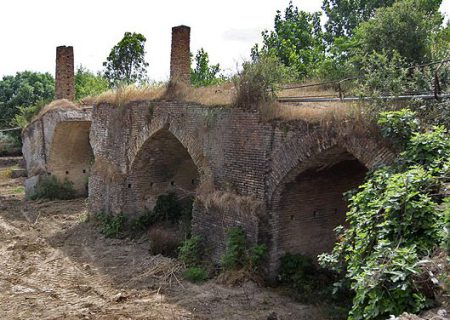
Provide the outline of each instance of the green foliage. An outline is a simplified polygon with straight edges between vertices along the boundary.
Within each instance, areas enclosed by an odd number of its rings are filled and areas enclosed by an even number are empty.
[[[40,111],[40,110],[51,101],[47,100],[41,100],[34,105],[28,106],[19,106],[18,108],[18,112],[15,116],[12,122],[22,128],[25,128]]]
[[[384,112],[380,113],[377,123],[381,130],[382,135],[386,138],[390,139],[396,146],[404,148],[410,139],[413,133],[418,131],[419,127],[419,122],[416,117],[416,113],[411,111],[407,109],[403,109],[399,111],[388,112]]]
[[[51,177],[46,177],[39,182],[36,186],[33,193],[29,196],[31,200],[43,199],[54,200],[58,199],[61,200],[67,200],[72,199],[76,197],[76,192],[73,187],[73,183],[66,179],[62,182],[58,181],[58,179],[54,176],[49,176]]]
[[[246,236],[242,228],[237,227],[230,229],[227,235],[226,251],[222,258],[222,267],[226,270],[236,270],[241,268],[245,266],[246,260],[246,249],[247,251],[246,242]]]
[[[311,70],[314,70],[316,65],[325,58],[325,47],[322,38],[322,31],[320,23],[320,12],[310,13],[303,11],[299,11],[297,7],[293,7],[292,0],[284,12],[284,17],[279,10],[275,16],[274,31],[270,32],[266,30],[262,33],[263,39],[263,45],[260,51],[257,45],[252,49],[252,55],[254,58],[262,54],[273,56],[277,57],[285,66],[292,69],[295,73],[297,79],[301,79],[309,75]]]
[[[146,67],[147,69],[148,64],[145,60],[145,45],[146,39],[142,34],[126,32],[120,42],[112,48],[109,55],[103,65],[105,68],[104,76],[108,79],[110,87],[114,87],[124,83],[126,84],[141,83],[145,82],[147,73]]]
[[[48,73],[40,73],[28,71],[20,72],[13,76],[4,76],[0,83],[0,127],[10,127],[14,118],[19,112],[19,107],[28,107],[37,105],[41,101],[48,101],[53,99],[55,87],[53,76]]]
[[[192,237],[184,241],[179,248],[179,258],[187,267],[197,266],[201,265],[203,259],[204,253],[203,239],[199,236],[192,236]]]
[[[202,48],[196,52],[197,53],[195,57],[195,68],[191,70],[191,82],[193,86],[198,87],[204,86],[215,85],[220,83],[224,81],[224,77],[219,75],[220,71],[220,64],[210,65],[209,62],[209,57],[207,52]]]
[[[421,63],[431,60],[431,55],[429,43],[432,36],[438,31],[442,21],[442,15],[438,12],[428,12],[421,4],[421,2],[414,0],[402,0],[394,3],[392,7],[382,8],[377,10],[373,18],[361,24],[355,31],[355,36],[359,46],[363,54],[370,54],[374,51],[380,53],[384,51],[389,54],[397,52],[410,63]]]
[[[100,232],[104,235],[109,238],[116,238],[120,236],[124,232],[126,225],[126,217],[121,213],[117,215],[110,214],[104,213],[100,213],[96,215],[96,217],[100,224]]]
[[[323,0],[322,8],[328,17],[328,20],[325,25],[326,30],[328,34],[328,39],[333,39],[334,37],[351,36],[354,28],[355,28],[362,22],[367,20],[372,17],[377,8],[391,6],[396,0],[373,0],[363,1],[359,0],[355,1],[339,0]]]
[[[222,265],[223,269],[229,271],[238,270],[243,268],[248,269],[253,272],[256,272],[260,266],[263,259],[267,253],[267,249],[265,245],[256,245],[249,248],[247,244],[247,239],[243,229],[239,227],[235,227],[228,230],[226,245],[226,250],[222,258]]]
[[[108,90],[109,86],[108,80],[104,76],[99,73],[95,74],[91,72],[85,68],[81,65],[77,69],[75,76],[75,84],[76,100],[79,100],[85,97],[98,95]]]
[[[256,245],[250,248],[248,252],[248,263],[250,270],[254,271],[258,271],[258,270],[262,263],[267,253],[267,246],[264,244],[259,244],[261,245]]]
[[[295,255],[288,253],[281,258],[279,273],[278,271],[280,281],[288,284],[294,288],[307,291],[311,290],[311,282],[313,281],[313,277],[316,272],[316,269],[313,263],[311,258],[304,256],[299,254]]]
[[[262,55],[252,62],[245,62],[243,65],[243,69],[236,81],[236,85],[237,91],[235,101],[235,105],[248,109],[255,108],[259,105],[272,102],[276,98],[276,93],[279,89],[280,84],[289,79],[289,72],[287,68],[282,65],[277,57],[266,55]]]
[[[6,156],[17,153],[20,153],[20,141],[14,136],[10,134],[5,134],[0,132],[0,156]]]
[[[183,277],[188,280],[194,283],[200,283],[206,281],[209,277],[208,272],[204,269],[200,267],[190,267],[183,273]]]
[[[364,75],[359,81],[359,95],[366,96],[399,95],[405,91],[407,87],[407,75],[406,62],[398,53],[394,52],[390,56],[383,51],[380,53],[376,52],[363,56],[358,64],[360,72]]]
[[[335,246],[331,255],[321,255],[320,260],[323,265],[341,273],[355,294],[349,319],[383,319],[392,314],[397,315],[405,311],[415,313],[430,305],[425,296],[414,283],[414,277],[418,272],[417,263],[445,241],[443,211],[438,209],[442,199],[438,196],[438,192],[449,173],[450,143],[448,132],[443,127],[436,127],[426,132],[413,132],[404,150],[400,155],[396,165],[376,170],[350,199],[346,221],[349,227],[344,231],[339,227],[339,241]],[[395,127],[399,119],[397,113],[392,115],[385,114],[385,126]],[[404,134],[403,128],[399,133]]]

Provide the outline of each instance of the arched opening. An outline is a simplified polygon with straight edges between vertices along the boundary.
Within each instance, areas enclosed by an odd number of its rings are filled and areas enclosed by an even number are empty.
[[[50,155],[48,160],[47,173],[52,176],[54,176],[60,181],[68,180],[72,182],[74,188],[78,195],[83,196],[88,196],[88,181],[94,157],[92,149],[89,140],[89,136],[91,121],[68,121],[59,123],[56,127],[53,137],[52,143],[50,147]]]
[[[130,195],[134,206],[133,212],[144,212],[153,208],[159,195],[172,193],[176,195],[180,200],[194,196],[197,187],[199,183],[199,175],[198,170],[188,151],[176,137],[172,133],[164,129],[155,134],[146,141],[138,153],[132,165],[131,172],[127,182],[127,187],[130,191]]]
[[[344,224],[347,204],[342,194],[362,184],[368,169],[349,153],[341,149],[333,149],[310,162],[301,172],[296,172],[296,176],[284,186],[280,196],[279,209],[279,250],[281,255],[287,253],[306,255],[316,260],[318,254],[331,251],[336,240],[334,229],[336,226]]]

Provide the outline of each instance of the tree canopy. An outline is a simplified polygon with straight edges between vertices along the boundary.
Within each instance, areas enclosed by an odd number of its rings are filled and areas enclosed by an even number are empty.
[[[111,88],[121,83],[131,84],[134,83],[141,83],[145,81],[147,77],[147,68],[149,64],[145,60],[145,45],[146,39],[144,35],[137,33],[126,32],[121,40],[111,50],[103,65],[105,69],[104,73],[109,82]]]
[[[219,75],[220,71],[220,64],[210,65],[208,53],[202,48],[197,51],[195,58],[195,68],[191,70],[191,81],[192,85],[199,87],[200,86],[206,86],[215,84],[219,83],[224,79]]]
[[[77,69],[75,76],[75,84],[76,100],[81,99],[87,96],[92,96],[97,95],[107,90],[109,85],[108,80],[104,76],[99,73],[95,74],[85,68],[81,64]]]
[[[277,11],[274,23],[274,30],[269,32],[268,30],[263,31],[263,45],[260,51],[257,45],[252,49],[252,57],[262,54],[266,54],[273,55],[279,58],[284,65],[292,69],[296,73],[298,78],[302,78],[308,75],[315,65],[324,58],[325,49],[320,21],[320,12],[310,13],[299,10],[290,2],[283,15],[281,11]]]
[[[26,107],[35,105],[44,101],[49,101],[53,99],[55,90],[55,82],[53,76],[48,73],[42,73],[27,71],[19,72],[13,76],[5,76],[0,82],[0,127],[9,127],[16,114],[18,114],[20,107]]]

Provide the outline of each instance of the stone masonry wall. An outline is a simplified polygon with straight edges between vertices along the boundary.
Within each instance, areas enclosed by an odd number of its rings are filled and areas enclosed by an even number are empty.
[[[55,99],[66,99],[72,102],[75,98],[74,70],[74,55],[72,46],[59,46],[56,50],[56,61],[55,84]]]

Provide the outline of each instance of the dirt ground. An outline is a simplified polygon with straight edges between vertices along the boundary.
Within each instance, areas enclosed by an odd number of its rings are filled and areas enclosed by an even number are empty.
[[[91,222],[86,222],[86,204],[84,199],[44,202],[26,201],[23,196],[22,179],[8,179],[0,176],[0,319],[265,319],[313,319],[325,319],[315,307],[299,304],[269,288],[261,288],[250,282],[238,287],[225,287],[211,280],[201,285],[195,285],[181,279],[180,274],[171,272],[180,268],[176,260],[149,254],[149,242],[144,238],[137,240],[108,239],[101,235]]]

